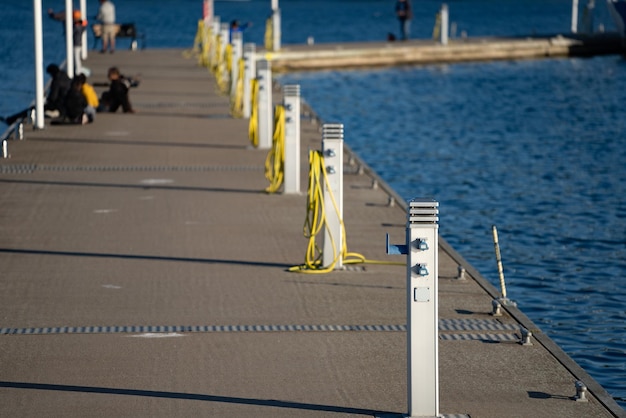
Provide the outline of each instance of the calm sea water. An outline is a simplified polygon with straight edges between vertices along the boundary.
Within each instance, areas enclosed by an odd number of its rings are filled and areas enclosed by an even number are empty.
[[[494,284],[498,284],[490,225],[498,225],[508,296],[621,403],[626,406],[626,204],[626,124],[623,107],[626,102],[626,61],[619,56],[587,59],[567,59],[410,67],[372,71],[299,73],[281,77],[283,83],[300,83],[303,95],[324,120],[344,123],[347,143],[405,198],[432,197],[440,202],[441,234]],[[303,43],[310,35],[318,42],[381,40],[397,29],[392,0],[281,0],[283,43]],[[568,33],[571,19],[571,0],[449,0],[450,20],[470,36]],[[28,105],[33,98],[32,3],[0,0],[6,22],[0,29],[1,69],[5,77],[0,96],[0,114],[5,115]],[[202,6],[202,0],[117,0],[118,21],[133,22],[146,34],[147,47],[191,47]],[[262,43],[265,19],[269,14],[270,0],[215,1],[215,11],[225,21],[236,19],[253,24],[245,33],[246,42]],[[440,1],[414,0],[416,14],[411,30],[414,37],[429,38]],[[44,19],[45,62],[62,62],[64,49],[62,24]],[[595,25],[614,29],[602,2],[597,3]],[[45,8],[63,9],[64,0],[43,1]],[[94,15],[98,2],[88,0],[88,6]]]

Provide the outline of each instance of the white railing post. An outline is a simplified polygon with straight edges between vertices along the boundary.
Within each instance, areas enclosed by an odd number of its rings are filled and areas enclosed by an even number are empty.
[[[449,12],[447,4],[442,4],[440,12],[441,14],[441,23],[440,38],[440,42],[443,46],[448,44],[449,24]]]
[[[328,178],[328,184],[324,183],[323,188],[323,197],[326,223],[327,227],[324,231],[323,256],[323,266],[328,267],[337,259],[334,269],[341,269],[343,266],[342,253],[343,241],[344,239],[342,230],[343,208],[343,141],[344,135],[343,124],[324,124],[322,127],[322,149],[326,171]],[[334,199],[334,203],[331,196],[331,192]]]
[[[300,192],[300,85],[285,85],[284,90],[285,124],[285,150],[284,173],[284,194],[296,194]]]
[[[269,61],[262,59],[257,64],[258,94],[258,139],[258,149],[270,149],[272,145],[273,133],[273,117],[272,94],[272,83],[271,66]]]
[[[251,97],[252,93],[251,86],[251,82],[256,76],[256,45],[253,43],[246,43],[244,46],[244,50],[243,54],[244,58],[244,73],[243,96],[243,118],[249,119],[251,115]]]
[[[232,44],[232,62],[230,78],[231,85],[230,92],[231,99],[234,99],[237,93],[237,84],[239,77],[239,61],[243,56],[243,36],[242,32],[232,32],[231,46]]]
[[[43,76],[43,50],[42,19],[42,0],[33,0],[34,30],[35,79],[35,112],[34,129],[44,129],[44,100],[45,98]]]
[[[66,72],[71,80],[74,76],[74,63],[73,40],[73,9],[72,0],[65,0],[65,21],[66,55],[66,66],[67,64]]]
[[[88,57],[88,49],[87,30],[84,30],[81,37],[82,41],[81,48],[81,56],[82,60],[86,60]],[[87,20],[88,13],[87,10],[86,0],[80,0],[80,6],[81,18],[83,21]]]

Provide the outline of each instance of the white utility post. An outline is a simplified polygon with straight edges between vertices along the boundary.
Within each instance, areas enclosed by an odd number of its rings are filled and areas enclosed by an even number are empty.
[[[324,181],[323,190],[323,197],[326,223],[327,227],[324,231],[323,256],[323,267],[329,267],[336,258],[335,269],[340,269],[344,266],[341,254],[344,239],[342,226],[343,212],[343,148],[344,128],[343,124],[324,124],[322,127],[322,149],[326,172],[328,176],[328,185]],[[334,204],[331,194],[334,198]]]
[[[243,55],[243,36],[242,32],[236,31],[238,32],[233,32],[231,41],[232,51],[231,73],[230,76],[230,93],[231,99],[234,99],[237,94],[237,85],[239,77],[239,62]]]
[[[251,115],[251,97],[252,93],[251,86],[251,82],[256,76],[256,45],[253,43],[246,43],[244,46],[244,50],[243,54],[244,58],[244,74],[243,97],[243,118],[249,119]]]
[[[284,90],[285,126],[285,150],[284,173],[284,194],[296,194],[300,193],[300,85],[285,85]]]
[[[43,62],[43,49],[42,0],[33,0],[34,32],[35,75],[35,117],[33,122],[35,129],[44,129],[44,101]]]
[[[226,53],[227,47],[230,42],[230,28],[228,23],[221,23],[220,27],[221,45],[220,49],[222,56],[218,58],[221,71],[219,73],[223,76],[222,81],[228,84],[230,75],[227,70]]]
[[[213,66],[218,64],[221,58],[217,55],[218,49],[218,35],[220,35],[220,29],[221,25],[219,16],[214,16],[211,25],[211,30],[210,37],[211,35],[210,44],[211,48],[209,52],[210,53],[209,62],[209,68],[213,69]]]
[[[407,254],[407,322],[408,334],[407,338],[408,398],[408,416],[413,417],[439,417],[438,317],[438,202],[431,199],[416,198],[410,201],[408,214],[405,245],[390,245],[387,241],[387,254]]]
[[[577,33],[578,29],[578,0],[572,0],[572,13],[571,28],[571,32],[573,33]]]
[[[66,55],[66,72],[71,80],[74,76],[74,64],[73,41],[73,9],[72,0],[65,0],[65,21]]]
[[[214,0],[204,0],[203,3],[203,19],[205,23],[207,26],[211,24],[213,20],[214,10]]]
[[[442,4],[440,12],[441,19],[440,42],[443,46],[448,44],[449,24],[449,12],[447,4]]]
[[[258,61],[257,65],[258,95],[258,112],[257,116],[258,120],[258,149],[271,149],[273,140],[273,117],[272,94],[272,78],[270,61],[264,59]]]
[[[82,60],[86,60],[88,57],[88,49],[87,30],[84,30],[82,34],[81,55]],[[87,9],[86,0],[80,0],[80,6],[81,18],[83,22],[87,20]]]
[[[272,0],[272,21],[273,47],[273,51],[279,51],[281,48],[281,12],[279,7],[278,0]]]

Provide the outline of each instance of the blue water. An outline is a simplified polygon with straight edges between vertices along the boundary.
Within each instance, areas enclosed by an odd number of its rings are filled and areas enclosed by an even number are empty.
[[[280,77],[283,83],[300,83],[303,95],[324,120],[344,123],[347,143],[404,198],[432,197],[440,202],[440,233],[494,284],[499,287],[490,225],[497,224],[509,297],[626,408],[626,168],[626,124],[623,107],[626,102],[626,61],[618,56],[587,59],[563,59],[409,67],[371,71],[298,73]],[[397,29],[392,0],[281,0],[283,43],[303,43],[310,35],[318,42],[381,40]],[[571,22],[571,0],[449,0],[450,20],[470,36],[568,33]],[[5,115],[29,104],[34,95],[32,44],[32,3],[0,0],[6,22],[0,29],[3,83],[0,98],[0,114]],[[202,8],[202,0],[117,0],[118,21],[135,22],[146,35],[148,47],[191,47]],[[263,43],[264,19],[269,15],[270,0],[216,1],[215,11],[225,22],[235,18],[253,25],[245,33],[246,42]],[[440,1],[416,0],[412,34],[420,38],[429,38]],[[60,23],[44,19],[46,63],[64,59],[63,29]],[[614,30],[603,3],[597,1],[595,25]],[[63,8],[64,0],[44,1],[44,7]],[[95,12],[98,2],[88,0],[88,7]]]

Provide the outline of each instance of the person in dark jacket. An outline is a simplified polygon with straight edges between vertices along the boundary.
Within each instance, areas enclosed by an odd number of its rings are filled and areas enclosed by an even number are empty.
[[[56,64],[49,64],[46,70],[48,74],[52,77],[52,79],[48,95],[46,99],[45,108],[45,115],[49,117],[58,117],[63,110],[65,97],[70,88],[71,81],[66,72],[61,70]]]
[[[101,105],[98,111],[116,112],[121,106],[124,113],[136,113],[130,102],[128,94],[130,87],[134,86],[133,80],[124,78],[117,67],[111,67],[108,71],[108,76],[110,83],[109,90],[103,93],[101,100],[100,99]]]
[[[83,83],[81,77],[76,77],[72,80],[70,88],[64,100],[63,118],[63,122],[66,122],[74,124],[84,124],[88,122],[87,116],[85,113],[85,109],[87,106],[87,101],[82,91]]]

